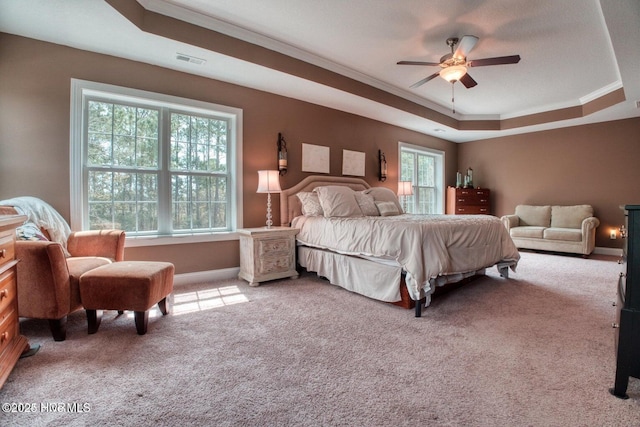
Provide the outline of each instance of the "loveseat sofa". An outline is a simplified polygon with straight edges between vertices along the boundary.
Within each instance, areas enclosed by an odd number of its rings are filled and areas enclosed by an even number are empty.
[[[559,206],[550,206],[518,205],[515,210],[515,214],[503,216],[501,219],[515,244],[519,248],[580,254],[586,256],[592,253],[595,247],[595,232],[600,222],[594,215],[593,207],[589,205]]]

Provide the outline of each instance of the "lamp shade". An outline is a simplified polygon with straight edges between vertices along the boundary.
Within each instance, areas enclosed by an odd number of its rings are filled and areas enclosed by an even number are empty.
[[[281,192],[281,189],[279,179],[279,170],[258,170],[259,180],[257,193],[264,193]]]
[[[412,195],[413,193],[413,189],[412,182],[410,181],[399,181],[398,186],[398,196],[405,196]]]
[[[448,82],[452,82],[457,81],[464,76],[467,72],[467,68],[462,65],[457,65],[453,66],[450,66],[443,69],[439,72],[439,75]]]

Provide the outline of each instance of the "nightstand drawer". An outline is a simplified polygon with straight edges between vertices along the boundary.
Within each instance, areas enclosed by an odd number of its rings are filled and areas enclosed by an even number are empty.
[[[294,263],[293,257],[288,254],[280,257],[265,257],[259,259],[259,264],[258,273],[262,274],[281,273],[290,271],[295,268]]]
[[[256,245],[257,253],[258,257],[281,255],[287,255],[291,253],[295,240],[292,238],[286,237],[288,238],[274,238],[270,239],[258,240]]]

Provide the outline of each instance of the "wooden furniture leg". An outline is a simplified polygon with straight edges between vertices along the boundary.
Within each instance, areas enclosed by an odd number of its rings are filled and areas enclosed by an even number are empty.
[[[67,315],[59,319],[50,319],[49,324],[52,335],[55,341],[63,341],[66,339],[66,335]]]
[[[100,326],[102,315],[103,310],[86,310],[87,319],[88,325],[88,334],[95,334]]]
[[[165,298],[158,302],[159,311],[160,310],[163,315],[166,315],[171,313],[171,304],[168,300],[166,296]]]
[[[134,314],[135,323],[137,332],[140,336],[146,334],[147,330],[148,320],[148,310],[143,312],[141,311],[135,311]]]

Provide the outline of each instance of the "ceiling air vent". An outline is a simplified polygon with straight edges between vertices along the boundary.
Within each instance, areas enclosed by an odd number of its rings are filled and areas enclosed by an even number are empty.
[[[206,60],[188,55],[180,53],[176,53],[176,59],[182,61],[191,63],[199,65],[202,65],[206,63]]]

